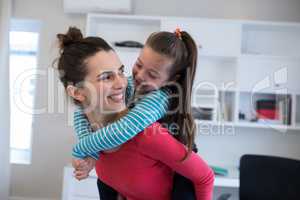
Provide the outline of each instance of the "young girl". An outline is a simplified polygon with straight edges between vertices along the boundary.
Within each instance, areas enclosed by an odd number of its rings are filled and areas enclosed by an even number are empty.
[[[191,86],[194,78],[197,56],[197,48],[190,36],[185,32],[180,32],[178,29],[176,33],[162,32],[152,34],[148,39],[133,69],[133,74],[138,94],[144,94],[154,89],[162,87],[168,81],[170,81],[170,77],[174,78],[172,81],[183,87],[181,91],[177,87],[172,87],[173,93],[181,95],[186,98],[181,98],[185,103],[181,102],[180,106],[173,114],[163,121],[169,124],[176,123],[179,127],[179,133],[174,133],[175,137],[188,146],[190,152],[192,147],[194,136],[194,126],[193,121],[190,115],[190,98]],[[125,142],[154,122],[162,117],[166,113],[167,97],[166,90],[158,91],[153,92],[140,101],[138,101],[128,114],[117,122],[113,123],[102,129],[97,130],[97,132],[90,134],[91,132],[89,125],[81,110],[75,112],[75,128],[80,139],[79,145],[75,146],[73,155],[78,158],[83,158],[89,155],[97,158],[96,152],[116,147],[120,144]],[[182,181],[188,182],[176,174],[174,186],[174,197],[180,198],[179,194],[184,194],[184,192],[179,192],[183,189],[182,187],[176,188],[176,181],[182,186]],[[178,98],[171,101],[171,106],[178,105]],[[132,94],[133,85],[128,90],[127,94]],[[130,78],[128,83],[133,83]],[[80,172],[76,175],[80,178]]]
[[[121,193],[128,199],[168,199],[171,195],[172,169],[191,179],[195,188],[197,199],[210,199],[213,185],[213,174],[211,169],[195,153],[191,152],[187,158],[187,149],[179,142],[169,135],[167,129],[161,127],[160,123],[154,123],[132,140],[122,145],[119,149],[112,153],[103,153],[97,162],[96,169],[98,176]],[[69,95],[75,99],[77,104],[85,108],[90,106],[95,100],[103,103],[96,103],[87,116],[90,122],[107,125],[126,112],[125,106],[123,99],[125,93],[126,81],[123,74],[123,67],[116,54],[106,42],[100,38],[82,38],[82,34],[76,30],[70,29],[67,35],[59,35],[63,50],[60,57],[58,64],[61,75],[61,80],[64,84]],[[166,80],[173,81],[183,85],[190,80],[179,73],[186,67],[195,67],[195,57],[191,57],[187,60],[186,54],[175,54],[174,60],[169,61],[168,70],[169,75]],[[157,44],[157,41],[163,42],[160,37],[153,36],[152,40],[146,41],[149,48],[144,50],[153,54],[157,47],[151,43]],[[178,104],[180,109],[175,110],[175,115],[183,113],[183,117],[187,119],[187,123],[191,122],[187,112],[186,106]],[[171,87],[173,93],[180,94],[178,87]],[[183,91],[190,94],[191,88],[188,84]],[[172,55],[172,51],[165,51],[166,55]],[[189,138],[182,135],[178,134],[180,139]],[[178,62],[178,60],[191,61],[186,63]],[[174,102],[178,101],[183,96],[178,96]],[[150,88],[154,86],[146,84],[145,88]],[[89,135],[82,139],[93,138]],[[144,71],[140,69],[134,75]],[[110,114],[105,113],[101,111],[110,111]],[[89,90],[92,86],[94,93]],[[137,90],[140,92],[146,92],[143,90]],[[190,131],[187,128],[182,131]],[[137,85],[141,84],[141,82],[137,82]],[[95,99],[93,94],[97,94]],[[192,141],[187,139],[188,143]],[[156,185],[159,181],[160,185]]]

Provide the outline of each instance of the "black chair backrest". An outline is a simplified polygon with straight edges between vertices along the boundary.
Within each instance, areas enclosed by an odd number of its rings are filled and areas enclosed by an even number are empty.
[[[240,161],[240,200],[300,200],[300,161],[290,159],[271,156],[253,155],[243,155]]]

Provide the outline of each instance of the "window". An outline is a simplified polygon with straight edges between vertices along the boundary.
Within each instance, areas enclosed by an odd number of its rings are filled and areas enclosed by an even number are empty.
[[[11,25],[9,45],[10,45],[10,69],[9,73],[10,87],[10,102],[11,118],[10,122],[11,138],[10,142],[11,154],[11,158],[10,156],[11,163],[26,164],[30,164],[31,160],[31,140],[35,91],[35,79],[34,75],[37,68],[37,59],[40,22],[29,20],[12,20]]]

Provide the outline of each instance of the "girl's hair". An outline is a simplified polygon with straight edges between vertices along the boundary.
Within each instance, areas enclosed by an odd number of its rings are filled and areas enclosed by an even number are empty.
[[[63,84],[65,88],[69,85],[80,86],[84,80],[88,72],[87,73],[86,59],[94,55],[100,51],[108,51],[113,50],[112,48],[106,41],[99,37],[83,37],[83,35],[79,29],[75,27],[69,27],[67,33],[63,34],[56,34],[59,42],[60,54],[58,58],[56,59],[59,73],[60,79]],[[74,99],[74,104],[80,105],[80,103]]]
[[[186,32],[177,30],[176,33],[168,32],[157,32],[150,35],[146,42],[146,45],[156,52],[171,59],[173,63],[170,70],[170,77],[169,81],[173,83],[170,87],[173,93],[172,97],[178,97],[170,99],[170,110],[175,112],[168,115],[162,120],[168,124],[176,123],[180,131],[173,136],[188,147],[188,152],[184,158],[185,159],[192,150],[194,144],[195,134],[195,123],[191,111],[191,101],[192,89],[197,63],[197,46],[191,36]]]

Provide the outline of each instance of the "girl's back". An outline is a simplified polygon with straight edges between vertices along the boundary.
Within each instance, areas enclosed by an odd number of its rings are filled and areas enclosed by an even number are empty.
[[[210,200],[212,192],[214,176],[212,171],[202,159],[198,155],[193,152],[183,162],[182,159],[186,156],[187,149],[183,144],[176,140],[173,136],[169,134],[168,130],[162,127],[158,122],[154,123],[134,138],[123,145],[117,151],[110,153],[102,153],[96,164],[96,169],[98,176],[105,183],[109,185],[119,192],[129,200],[165,200],[171,198],[171,192],[173,185],[173,173],[174,171],[190,179],[194,184],[196,196],[198,200]]]

